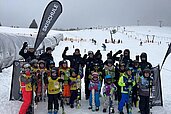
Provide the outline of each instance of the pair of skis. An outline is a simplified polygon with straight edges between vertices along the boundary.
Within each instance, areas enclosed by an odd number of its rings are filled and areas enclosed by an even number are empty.
[[[114,107],[112,106],[113,102],[112,100],[112,96],[110,94],[109,99],[109,114],[114,114]]]
[[[81,107],[81,77],[83,74],[83,70],[81,64],[79,64],[79,70],[77,78],[77,96],[76,105],[78,109]]]
[[[129,99],[128,97],[128,102],[127,106],[128,114],[132,114],[132,85],[129,85],[128,88],[128,95]],[[128,82],[132,82],[132,80],[130,79],[128,79]]]
[[[65,112],[64,105],[63,92],[63,82],[60,82],[60,86],[61,86],[60,90],[61,96],[60,95],[61,101],[60,105],[62,109],[62,114],[67,114]],[[62,79],[64,79],[64,75],[62,73],[61,78]]]

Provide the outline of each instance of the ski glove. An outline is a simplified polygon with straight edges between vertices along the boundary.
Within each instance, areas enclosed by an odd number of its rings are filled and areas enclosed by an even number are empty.
[[[23,47],[24,48],[26,48],[28,46],[27,42],[24,42]]]
[[[133,83],[132,82],[128,82],[127,81],[126,86],[133,86]]]
[[[70,49],[67,47],[66,46],[64,51],[68,51]]]

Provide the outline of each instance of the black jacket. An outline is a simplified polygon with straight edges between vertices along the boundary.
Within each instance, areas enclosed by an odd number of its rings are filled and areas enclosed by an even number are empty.
[[[26,53],[24,52],[25,48],[24,45],[20,51],[19,50],[19,55],[20,55],[24,58],[26,62],[30,62],[31,60],[36,59],[36,55],[35,57],[34,52],[31,52],[27,51]]]
[[[84,61],[82,57],[81,58],[81,54],[77,55],[73,54],[74,55],[66,55],[66,53],[65,49],[62,55],[63,59],[65,60],[69,60],[70,62],[70,67],[75,69],[78,74],[79,69],[79,65],[82,65],[80,66],[84,67]]]
[[[50,61],[53,61],[53,57],[52,54],[50,54],[46,52],[42,54],[41,54],[39,58],[39,60],[44,60],[46,63],[46,68],[49,69]]]

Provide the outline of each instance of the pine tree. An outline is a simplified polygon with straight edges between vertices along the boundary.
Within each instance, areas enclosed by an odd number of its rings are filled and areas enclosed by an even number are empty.
[[[32,22],[29,27],[30,28],[38,28],[38,26],[34,18]]]

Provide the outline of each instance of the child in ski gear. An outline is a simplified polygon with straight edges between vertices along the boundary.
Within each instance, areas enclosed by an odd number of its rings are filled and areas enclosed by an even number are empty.
[[[69,86],[70,80],[70,67],[69,69],[68,64],[66,60],[63,60],[61,64],[62,64],[60,68],[59,69],[59,75],[63,80],[64,78],[63,90],[63,94],[64,100],[67,105],[69,105],[69,99],[71,95],[70,90],[70,84]]]
[[[117,94],[115,96],[115,100],[118,100],[118,104],[120,102],[121,98],[121,86],[118,85],[119,78],[125,74],[125,64],[123,63],[121,63],[115,67],[115,78],[116,76],[115,80],[116,78],[116,83],[115,84],[117,87]]]
[[[118,109],[120,113],[121,114],[123,114],[123,108],[126,102],[127,104],[127,112],[131,109],[128,109],[128,107],[132,105],[132,99],[130,103],[130,98],[131,94],[130,92],[132,88],[135,84],[135,82],[134,78],[132,74],[132,68],[128,67],[126,70],[125,74],[120,77],[119,80],[118,85],[121,86],[121,101],[119,103]]]
[[[70,100],[69,104],[70,102],[70,107],[73,108],[74,108],[74,103],[77,99],[78,95],[77,86],[78,77],[79,78],[81,77],[79,76],[77,71],[75,69],[71,69],[70,83],[70,89],[71,95]]]
[[[107,61],[107,65],[104,66],[104,69],[105,75],[110,75],[112,78],[112,83],[116,83],[115,74],[115,67],[114,67],[112,59],[108,59]]]
[[[132,98],[133,104],[136,106],[134,107],[138,107],[138,91],[137,84],[139,81],[140,77],[141,69],[139,65],[139,62],[136,60],[134,60],[133,63],[133,68],[132,73],[135,79],[135,86],[133,86],[132,91]]]
[[[103,79],[103,74],[104,74],[100,67],[100,64],[98,63],[94,63],[93,68],[90,75],[89,76],[90,82],[92,78],[92,73],[96,72],[97,73],[98,73],[99,78],[98,78],[100,82],[101,86],[102,85]],[[99,96],[101,92],[101,87],[100,85]]]
[[[59,101],[61,94],[60,92],[61,88],[60,82],[63,81],[59,78],[61,77],[58,77],[58,75],[57,71],[58,73],[57,69],[58,71],[57,67],[54,67],[53,69],[52,67],[51,76],[45,78],[47,79],[44,80],[48,80],[44,82],[47,82],[48,88],[47,90],[48,94],[48,114],[52,114],[53,106],[54,104],[54,114],[58,114],[57,113],[59,109],[58,99]]]
[[[39,66],[36,74],[37,82],[36,97],[36,101],[39,102],[41,100],[45,100],[46,95],[46,91],[47,85],[43,82],[45,81],[44,78],[47,77],[47,70],[45,66],[46,66],[46,65],[45,61],[41,60],[38,61]]]
[[[19,114],[26,114],[27,111],[32,101],[32,91],[33,87],[32,84],[32,80],[31,67],[29,63],[24,63],[22,67],[23,67],[23,69],[21,77],[20,76],[21,86],[23,99],[23,103],[20,108]]]
[[[149,99],[150,95],[150,89],[152,86],[152,84],[150,84],[150,81],[152,81],[152,77],[151,79],[150,75],[151,77],[151,73],[150,69],[144,69],[143,72],[143,76],[141,76],[139,82],[138,81],[139,95],[140,99],[139,103],[139,107],[141,114],[149,114],[150,112],[149,107],[148,109],[149,105],[149,103],[150,101],[149,102],[150,97]]]
[[[117,88],[113,82],[112,81],[112,76],[108,75],[106,75],[105,78],[105,84],[103,88],[104,103],[103,108],[103,112],[106,112],[107,107],[109,107],[109,111],[111,111],[111,113],[114,113],[114,96],[117,89]]]
[[[93,72],[91,75],[91,81],[90,79],[89,89],[91,92],[90,91],[89,105],[91,106],[88,108],[93,110],[91,111],[96,111],[94,110],[98,111],[99,110],[100,102],[99,97],[99,93],[101,86],[101,84],[99,78],[99,74],[97,72]]]

